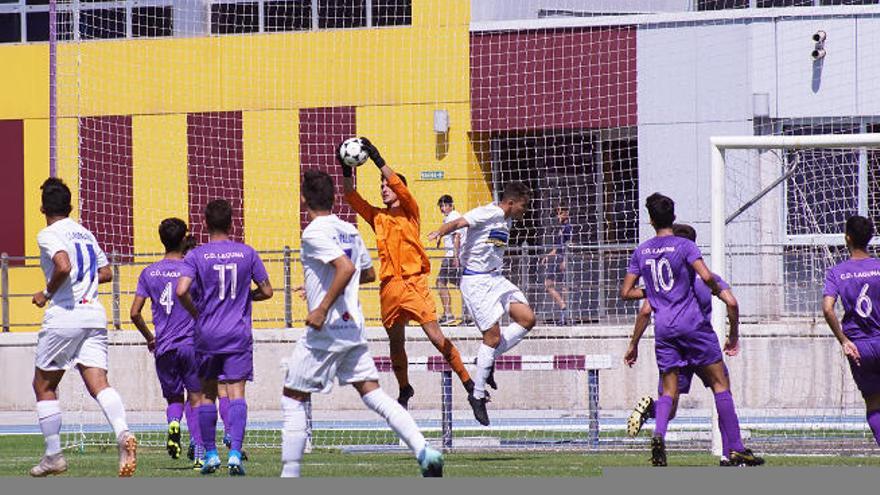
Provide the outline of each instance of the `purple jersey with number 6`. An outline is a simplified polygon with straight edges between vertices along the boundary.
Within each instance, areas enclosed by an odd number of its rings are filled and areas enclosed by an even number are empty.
[[[155,352],[156,356],[160,356],[169,350],[182,346],[193,346],[193,338],[195,322],[192,317],[180,303],[176,295],[176,287],[184,266],[184,260],[163,259],[145,268],[139,276],[135,295],[150,299],[153,324],[155,328],[156,347]]]
[[[200,354],[229,354],[251,349],[253,343],[250,293],[251,282],[260,283],[268,281],[268,274],[257,252],[248,245],[229,240],[210,242],[199,246],[188,253],[185,259],[184,275],[192,278],[200,296],[196,304],[199,314],[195,329],[195,347]]]
[[[684,238],[670,235],[654,237],[638,246],[631,258],[627,273],[640,275],[644,282],[646,295],[654,311],[655,319],[655,335],[659,338],[676,336],[696,329],[709,324],[701,308],[695,292],[695,272],[692,266],[692,262],[702,258],[701,252],[693,242]]]
[[[849,259],[827,270],[824,295],[839,298],[844,309],[844,314],[841,324],[844,333],[851,341],[880,338],[880,260],[873,258],[866,258],[857,260]]]

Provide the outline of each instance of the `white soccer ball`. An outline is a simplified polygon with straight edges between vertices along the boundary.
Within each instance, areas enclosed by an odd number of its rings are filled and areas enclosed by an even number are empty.
[[[353,137],[345,140],[340,146],[338,151],[341,159],[345,164],[354,167],[359,166],[366,162],[368,155],[364,147],[361,138]]]

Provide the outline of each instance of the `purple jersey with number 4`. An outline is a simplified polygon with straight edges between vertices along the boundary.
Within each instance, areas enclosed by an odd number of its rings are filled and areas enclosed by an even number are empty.
[[[253,343],[250,293],[251,282],[260,283],[268,281],[268,274],[257,252],[248,245],[229,240],[210,242],[199,246],[188,253],[185,259],[184,275],[192,278],[200,296],[196,304],[199,314],[195,329],[195,347],[200,354],[231,354],[251,349]]]
[[[842,321],[842,330],[851,341],[880,338],[880,260],[873,258],[866,258],[857,260],[849,259],[827,270],[824,295],[839,298],[845,311]]]
[[[156,348],[155,352],[156,356],[160,356],[169,350],[182,346],[193,346],[194,322],[192,317],[180,303],[176,295],[176,289],[178,281],[184,268],[183,260],[163,259],[145,268],[141,273],[138,280],[136,291],[136,295],[150,299],[152,316],[155,329]]]
[[[639,245],[631,257],[627,273],[641,276],[644,282],[646,295],[654,311],[655,319],[655,336],[660,337],[671,337],[688,332],[709,324],[701,308],[695,293],[695,272],[692,266],[692,262],[702,258],[701,252],[693,242],[684,238],[671,235],[667,236],[657,236]]]

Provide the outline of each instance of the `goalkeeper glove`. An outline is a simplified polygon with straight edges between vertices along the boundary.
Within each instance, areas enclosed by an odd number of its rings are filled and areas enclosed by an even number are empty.
[[[362,140],[363,146],[369,157],[379,169],[380,169],[386,165],[384,158],[380,154],[378,150],[367,138],[361,137],[360,139]]]
[[[337,148],[336,157],[337,161],[342,169],[342,173],[343,177],[349,178],[353,177],[353,168],[345,163],[342,158],[341,148],[343,147],[341,143]]]

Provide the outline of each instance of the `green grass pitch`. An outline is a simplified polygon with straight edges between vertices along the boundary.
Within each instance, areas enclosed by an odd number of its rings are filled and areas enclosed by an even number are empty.
[[[603,468],[616,467],[642,468],[649,466],[649,451],[639,453],[613,453],[525,451],[510,452],[446,453],[445,476],[450,477],[585,477],[601,475]],[[401,453],[352,454],[333,450],[319,449],[305,456],[302,471],[303,477],[416,477],[420,474],[413,458]],[[26,476],[30,467],[39,460],[43,447],[42,437],[36,435],[0,435],[0,476]],[[115,477],[117,457],[115,448],[87,447],[84,452],[71,451],[65,452],[70,468],[64,476],[85,477]],[[201,477],[199,473],[190,469],[190,463],[184,456],[174,461],[161,448],[142,448],[139,454],[137,477]],[[880,467],[880,457],[817,456],[804,457],[772,456],[767,458],[768,467],[853,466]],[[249,449],[250,460],[245,464],[249,476],[274,477],[280,474],[280,449]],[[718,461],[709,454],[669,452],[669,466],[690,467],[695,466],[716,467]],[[224,469],[212,476],[227,476]]]

